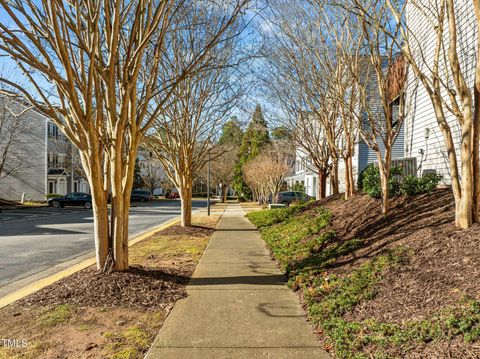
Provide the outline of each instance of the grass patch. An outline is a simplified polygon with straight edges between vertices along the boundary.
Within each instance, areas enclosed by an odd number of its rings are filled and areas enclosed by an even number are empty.
[[[310,203],[301,203],[303,204],[294,205],[287,207],[278,208],[259,211],[251,212],[246,215],[249,220],[256,226],[259,228],[268,227],[276,223],[282,222],[286,220],[306,207]]]
[[[40,315],[39,321],[41,325],[49,327],[54,326],[65,323],[71,318],[73,313],[71,306],[67,304],[62,304],[64,305],[60,305],[50,308],[48,308],[45,312]]]
[[[122,332],[118,333],[103,333],[108,342],[104,353],[108,358],[117,359],[127,359],[139,357],[143,353],[148,350],[151,342],[153,340],[152,335],[145,330],[137,326],[133,326],[128,328]]]
[[[309,320],[325,334],[326,346],[333,348],[337,357],[344,358],[377,358],[404,357],[411,350],[421,344],[451,339],[459,335],[466,342],[473,342],[480,339],[480,302],[468,300],[455,307],[440,308],[436,314],[428,318],[406,321],[401,323],[379,322],[372,319],[357,322],[347,320],[347,314],[352,312],[358,305],[376,298],[378,285],[386,273],[404,264],[411,254],[401,247],[383,252],[357,266],[346,275],[340,276],[330,273],[329,269],[336,263],[338,259],[361,248],[365,241],[361,239],[342,241],[327,227],[333,215],[329,211],[321,207],[307,210],[303,206],[249,213],[247,217],[260,229],[263,238],[274,256],[289,277],[289,285],[295,290],[301,290],[305,301]]]

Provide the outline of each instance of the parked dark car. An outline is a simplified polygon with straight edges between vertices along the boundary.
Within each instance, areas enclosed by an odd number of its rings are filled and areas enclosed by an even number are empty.
[[[148,191],[142,190],[133,190],[131,194],[131,202],[139,201],[140,202],[145,202],[149,201],[153,199],[153,195]]]
[[[280,203],[284,204],[288,206],[289,205],[293,202],[298,201],[302,202],[305,201],[309,201],[313,199],[313,197],[301,192],[290,191],[286,191],[284,192],[279,192],[276,197],[276,203]]]
[[[92,198],[90,194],[79,192],[74,192],[61,197],[55,197],[48,199],[47,204],[52,207],[58,208],[62,208],[66,206],[79,206],[83,207],[87,209],[92,209]]]

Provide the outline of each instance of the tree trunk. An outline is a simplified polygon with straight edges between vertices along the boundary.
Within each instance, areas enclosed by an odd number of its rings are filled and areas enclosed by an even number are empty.
[[[349,199],[349,198],[353,197],[355,188],[353,172],[353,163],[352,156],[349,155],[344,158],[345,168],[345,182],[346,186],[345,193],[345,199]]]
[[[192,224],[192,181],[193,183],[192,177],[188,174],[184,174],[182,177],[181,184],[179,189],[181,202],[181,227],[190,227]]]
[[[112,196],[111,205],[111,212],[110,216],[111,222],[112,244],[113,246],[112,250],[114,262],[113,268],[119,271],[123,271],[129,269],[128,258],[128,219],[130,198],[124,198],[123,194]]]
[[[381,200],[382,204],[381,208],[384,215],[388,213],[389,207],[389,192],[388,188],[390,173],[390,169],[391,159],[390,161],[391,153],[388,147],[385,150],[385,159],[383,160],[380,152],[378,150],[377,154],[378,166],[380,174],[381,188]]]
[[[101,270],[104,268],[109,252],[109,221],[107,203],[107,193],[104,184],[104,175],[103,171],[102,160],[99,155],[99,151],[92,151],[92,155],[87,155],[87,151],[80,153],[82,164],[86,174],[87,180],[89,184],[92,197],[92,204],[94,224],[94,238],[97,270]],[[94,148],[98,148],[95,144]]]
[[[224,203],[227,201],[228,187],[227,189],[223,188],[222,189],[222,203]]]
[[[468,122],[466,117],[462,130],[461,153],[461,171],[462,175],[461,180],[461,196],[456,213],[456,226],[463,229],[467,229],[473,224],[474,206],[474,187],[473,158],[476,156],[472,156],[473,144],[473,124]]]
[[[317,195],[317,199],[322,199],[326,197],[326,183],[327,177],[325,171],[319,171],[318,174],[318,179],[317,188],[318,186]]]
[[[338,165],[338,161],[339,161],[338,157],[332,157],[332,166],[330,174],[330,182],[332,195],[338,195],[339,193],[339,186]]]
[[[104,192],[99,194],[95,193],[94,192],[91,181],[89,178],[89,184],[92,191],[92,204],[94,223],[94,238],[96,258],[96,264],[97,270],[103,270],[109,251],[109,229],[108,225],[109,221],[107,203]]]
[[[122,271],[128,270],[129,266],[128,259],[128,233],[129,213],[131,190],[132,190],[136,156],[137,154],[135,141],[131,146],[127,155],[123,155],[123,143],[121,142],[111,149],[110,174],[111,198],[110,229],[111,239],[111,249],[113,257],[113,270]]]

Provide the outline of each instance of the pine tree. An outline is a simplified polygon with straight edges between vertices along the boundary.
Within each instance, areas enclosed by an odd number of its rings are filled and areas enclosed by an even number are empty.
[[[242,142],[243,132],[240,126],[238,119],[234,116],[227,122],[225,124],[222,129],[222,133],[218,141],[220,145],[233,146],[240,147]]]
[[[261,107],[258,103],[253,114],[252,119],[243,135],[239,153],[239,159],[235,169],[235,175],[233,183],[233,187],[237,193],[249,198],[251,197],[251,191],[245,183],[243,179],[243,173],[242,168],[245,163],[256,157],[265,146],[270,143],[268,128]]]

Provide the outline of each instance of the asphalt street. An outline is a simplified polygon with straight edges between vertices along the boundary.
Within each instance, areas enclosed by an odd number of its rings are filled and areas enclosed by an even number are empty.
[[[92,210],[74,207],[69,207],[56,209],[43,207],[39,208],[14,210],[7,210],[0,213],[0,287],[63,263],[86,254],[94,250]],[[180,215],[180,200],[168,201],[156,200],[148,203],[134,203],[130,210],[129,232],[131,236],[144,232],[151,227],[156,226]],[[206,206],[206,201],[193,201],[193,210],[198,209]]]

